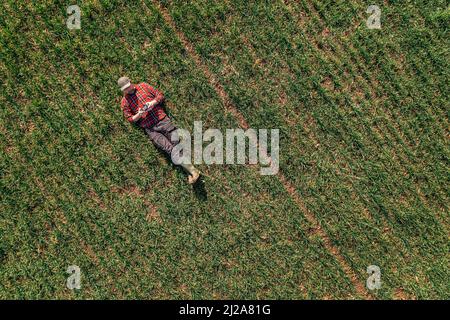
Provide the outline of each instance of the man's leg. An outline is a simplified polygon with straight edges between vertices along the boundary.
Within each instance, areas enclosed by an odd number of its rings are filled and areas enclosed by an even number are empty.
[[[178,144],[179,142],[179,138],[176,132],[177,129],[169,117],[167,117],[161,121],[156,125],[154,130],[155,130],[161,133],[166,136],[166,137],[174,146]]]
[[[170,156],[172,150],[174,146],[167,138],[165,135],[160,132],[150,129],[145,128],[145,131],[154,145],[165,152]]]
[[[158,125],[158,130],[166,136],[168,140],[172,142],[173,146],[177,145],[179,142],[179,138],[177,133],[176,130],[177,129],[172,122],[169,117],[168,117],[161,121]],[[180,164],[181,167],[190,174],[190,175],[188,179],[189,183],[191,184],[195,183],[198,179],[200,175],[200,171],[197,169],[191,164]]]
[[[171,119],[167,118],[160,122],[151,129],[145,129],[145,130],[155,145],[170,155],[173,147],[179,143],[179,138],[176,132],[176,128],[170,120]],[[198,179],[200,175],[200,171],[191,164],[181,164],[180,166],[190,174],[188,180],[190,184],[195,183]]]

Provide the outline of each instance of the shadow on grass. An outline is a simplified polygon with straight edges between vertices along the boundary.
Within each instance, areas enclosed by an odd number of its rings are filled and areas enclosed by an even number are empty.
[[[193,185],[193,187],[194,193],[198,200],[205,201],[207,200],[207,192],[205,187],[205,183],[202,176],[200,176],[200,177]]]

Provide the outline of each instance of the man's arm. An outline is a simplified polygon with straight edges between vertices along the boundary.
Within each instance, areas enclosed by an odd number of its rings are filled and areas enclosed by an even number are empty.
[[[163,102],[165,98],[162,92],[159,91],[153,87],[146,83],[144,83],[144,86],[148,93],[149,93],[154,97],[152,101],[146,103],[147,109],[147,111],[151,110],[153,107]]]
[[[141,108],[138,112],[139,113],[133,114],[131,108],[128,103],[129,102],[123,101],[122,102],[122,109],[125,117],[129,122],[134,123],[138,121],[142,116],[144,112]]]
[[[141,109],[139,109],[138,113],[137,113],[131,118],[132,122],[136,122],[141,118],[145,111],[144,111]]]

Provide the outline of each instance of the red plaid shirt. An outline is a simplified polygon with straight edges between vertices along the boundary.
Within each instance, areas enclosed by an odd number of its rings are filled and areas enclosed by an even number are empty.
[[[162,108],[161,103],[164,99],[164,95],[153,87],[148,84],[144,82],[135,85],[136,91],[132,94],[127,94],[122,98],[121,105],[125,118],[129,121],[133,123],[132,118],[138,111],[140,109],[144,107],[145,103],[149,102],[156,99],[157,103],[150,111],[144,113],[140,119],[135,123],[143,128],[148,128],[159,122],[161,120],[165,118],[166,114]]]

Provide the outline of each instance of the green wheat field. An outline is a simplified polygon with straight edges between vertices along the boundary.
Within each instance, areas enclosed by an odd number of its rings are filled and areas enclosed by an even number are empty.
[[[450,299],[449,114],[450,9],[446,0],[417,1],[231,0],[138,0],[28,1],[5,0],[0,5],[0,148],[0,299]],[[241,128],[240,114],[251,128],[280,129],[280,173],[273,176],[263,176],[256,165],[199,165],[204,179],[194,187],[186,182],[186,174],[153,146],[142,131],[126,122],[120,108],[121,95],[116,82],[121,75],[152,84],[166,95],[166,108],[178,126],[192,131],[193,121],[203,121],[203,128]],[[81,11],[81,29],[67,29],[67,6],[77,4]],[[374,4],[381,8],[381,29],[367,28],[368,6]],[[81,289],[69,289],[66,284],[71,264],[81,269]],[[381,287],[369,290],[367,267],[373,265],[380,267]]]

